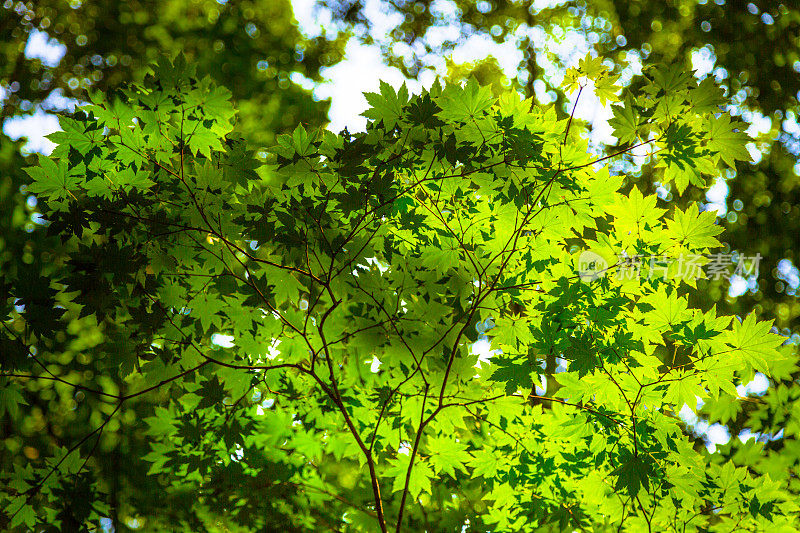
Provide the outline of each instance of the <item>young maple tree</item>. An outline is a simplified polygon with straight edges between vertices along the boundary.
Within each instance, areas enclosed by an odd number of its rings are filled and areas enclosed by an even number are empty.
[[[594,530],[677,531],[792,528],[799,515],[790,487],[699,450],[677,411],[701,398],[737,398],[736,384],[750,380],[756,371],[782,379],[795,363],[768,323],[689,308],[685,295],[696,279],[678,267],[685,257],[705,255],[719,245],[713,212],[659,208],[657,196],[619,192],[629,182],[608,166],[628,153],[654,158],[680,192],[748,156],[740,125],[722,110],[722,91],[675,68],[652,68],[636,95],[622,90],[604,62],[588,59],[567,74],[567,90],[593,86],[601,100],[615,102],[612,126],[627,148],[602,157],[590,154],[584,125],[513,93],[498,97],[477,84],[435,86],[415,96],[381,83],[380,94],[370,94],[365,133],[307,132],[301,125],[280,140],[266,164],[233,133],[235,113],[227,90],[197,78],[181,58],[160,62],[151,76],[111,99],[97,98],[72,117],[62,117],[54,152],[28,171],[53,231],[74,247],[49,284],[4,304],[4,344],[2,404],[6,410],[38,392],[30,384],[51,382],[106,401],[105,414],[79,443],[58,443],[47,460],[19,460],[14,472],[4,472],[1,499],[8,527],[86,528],[108,515],[110,503],[91,477],[92,455],[125,403],[146,396],[157,406],[145,422],[152,451],[140,459],[160,481],[165,497],[188,496],[195,514],[175,519],[191,530],[472,531]],[[53,292],[64,309],[96,322],[107,334],[99,350],[125,385],[91,389],[64,378],[58,368],[38,364],[60,312],[43,308],[40,294]],[[667,266],[661,272],[645,261],[638,276],[615,276],[623,257],[659,257]],[[589,248],[608,264],[588,277],[582,269],[581,252]],[[65,511],[59,503],[79,488],[92,499]],[[487,337],[494,355],[479,359],[474,342]],[[152,531],[174,528],[173,524],[143,524]]]

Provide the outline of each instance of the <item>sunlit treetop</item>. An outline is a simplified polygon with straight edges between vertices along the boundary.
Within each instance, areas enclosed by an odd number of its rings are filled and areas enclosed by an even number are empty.
[[[719,246],[716,218],[696,207],[665,209],[654,195],[619,193],[627,177],[610,173],[606,165],[628,153],[652,158],[681,192],[748,156],[739,123],[722,111],[719,89],[674,68],[652,67],[643,91],[623,94],[602,62],[588,58],[567,75],[570,91],[595,90],[615,105],[614,129],[622,148],[602,158],[588,153],[586,127],[571,117],[560,119],[555,109],[471,82],[434,87],[417,95],[384,84],[369,96],[365,133],[307,131],[302,125],[280,138],[267,163],[261,165],[236,130],[228,91],[194,75],[190,64],[162,59],[149,77],[110,100],[101,96],[62,123],[54,153],[28,170],[53,232],[77,249],[57,276],[3,302],[4,339],[17,355],[2,365],[5,411],[36,395],[27,376],[38,373],[37,354],[46,353],[60,316],[55,303],[114,328],[137,349],[120,351],[110,341],[104,355],[108,370],[126,377],[122,390],[81,392],[104,395],[109,407],[82,441],[59,447],[44,461],[19,459],[0,497],[11,528],[96,523],[109,512],[103,488],[92,481],[93,450],[123,403],[147,394],[157,406],[145,423],[152,450],[140,459],[168,493],[192,490],[197,513],[255,530],[289,524],[298,530],[387,531],[681,530],[793,528],[798,510],[788,472],[762,476],[748,469],[747,457],[721,464],[696,444],[677,412],[701,398],[736,401],[738,384],[749,382],[757,371],[780,380],[793,370],[795,359],[766,321],[718,315],[715,308],[693,309],[686,299],[697,278],[683,267],[687,257],[704,259]],[[91,505],[63,509],[62,495],[77,483]],[[637,276],[617,276],[630,258],[644,258]],[[604,264],[587,276],[582,258],[588,249]],[[490,342],[492,356],[479,358],[475,342]],[[254,498],[250,486],[273,490],[272,498]],[[207,520],[192,528],[215,530]]]

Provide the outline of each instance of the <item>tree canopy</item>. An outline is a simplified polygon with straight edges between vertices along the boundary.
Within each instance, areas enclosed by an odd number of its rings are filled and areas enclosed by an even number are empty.
[[[469,0],[397,2],[376,2],[397,25],[386,35],[371,31],[379,20],[362,0],[319,0],[334,16],[364,42],[377,42],[389,62],[411,77],[418,77],[461,44],[464,38],[481,38],[501,45],[510,43],[520,51],[518,68],[511,73],[501,71],[492,56],[470,65],[450,65],[456,78],[473,73],[482,81],[518,89],[530,97],[538,80],[543,92],[559,99],[556,111],[565,117],[570,108],[557,90],[570,59],[553,51],[553,46],[576,36],[609,61],[638,88],[644,81],[632,66],[643,62],[680,65],[686,72],[695,71],[700,79],[711,78],[725,90],[730,112],[746,121],[753,138],[754,164],[739,165],[721,177],[728,191],[721,222],[726,229],[724,240],[730,251],[749,255],[762,254],[761,276],[748,279],[745,288],[731,295],[726,280],[708,283],[706,294],[727,312],[743,314],[751,310],[775,320],[784,335],[798,333],[797,318],[800,314],[795,273],[800,261],[796,240],[799,183],[797,165],[799,128],[794,126],[800,113],[798,75],[800,67],[800,44],[796,37],[800,21],[800,10],[789,3],[769,2],[675,0],[666,2],[618,0],[528,3],[511,0]],[[660,169],[645,165],[630,176],[641,179],[641,186],[654,191],[660,184]],[[704,201],[707,188],[696,188],[681,197],[669,198],[685,208],[691,202]]]
[[[800,172],[797,162],[800,146],[798,82],[800,43],[797,38],[800,10],[790,2],[672,0],[663,2],[628,0],[525,3],[503,0],[454,0],[447,2],[379,2],[398,27],[387,35],[369,31],[379,19],[370,15],[365,2],[358,0],[323,0],[334,14],[364,40],[376,39],[389,60],[411,76],[420,76],[439,58],[452,52],[467,37],[519,48],[519,68],[501,72],[493,58],[450,69],[457,78],[472,70],[483,82],[514,87],[531,96],[557,98],[556,112],[565,117],[570,111],[569,103],[555,90],[571,60],[557,50],[567,42],[583,42],[615,65],[616,70],[634,90],[646,82],[638,74],[638,64],[652,62],[681,66],[701,79],[712,79],[725,90],[728,111],[745,122],[753,144],[747,145],[754,161],[737,163],[703,187],[689,187],[680,196],[673,186],[662,186],[663,167],[633,158],[626,160],[628,181],[624,192],[635,186],[683,209],[708,202],[707,208],[718,212],[723,250],[735,264],[740,256],[761,257],[759,268],[742,277],[699,280],[700,291],[688,297],[692,304],[703,306],[712,300],[721,313],[743,315],[752,312],[763,319],[773,320],[781,334],[800,344],[798,289],[800,285],[798,248]],[[798,410],[797,371],[781,380],[763,380],[762,398],[704,403],[699,413],[699,428],[722,424],[731,438],[728,445],[716,448],[726,461],[756,454],[768,471],[799,467],[798,457],[790,451]],[[610,154],[618,150],[614,138],[602,151]],[[760,443],[739,440],[752,437],[753,428]]]
[[[80,440],[55,446],[42,460],[19,460],[4,474],[6,521],[13,527],[86,528],[108,516],[110,502],[92,474],[98,446],[114,446],[114,424],[124,403],[146,396],[155,407],[146,423],[148,477],[156,479],[164,500],[189,498],[190,514],[141,518],[147,528],[186,527],[196,530],[303,530],[514,531],[575,528],[641,530],[794,527],[798,510],[789,478],[759,471],[745,459],[737,465],[696,450],[677,413],[696,398],[728,399],[758,371],[780,380],[793,370],[796,357],[766,322],[691,307],[685,295],[696,285],[696,272],[681,267],[691,255],[702,267],[722,231],[712,214],[693,207],[660,209],[655,195],[620,192],[627,177],[607,170],[614,159],[631,152],[652,158],[678,188],[689,187],[748,156],[741,124],[722,111],[720,91],[673,67],[653,67],[641,91],[624,91],[616,107],[615,131],[624,146],[606,157],[589,154],[583,124],[509,91],[498,98],[477,83],[436,85],[418,95],[384,84],[369,100],[367,131],[354,134],[298,127],[281,137],[265,165],[238,134],[229,93],[181,57],[160,61],[145,79],[108,98],[101,95],[62,121],[55,152],[27,169],[53,233],[73,247],[48,277],[17,286],[4,304],[3,409],[13,415],[44,380],[69,394],[97,397],[103,404]],[[104,338],[84,357],[100,360],[109,376],[90,389],[69,379],[82,362],[43,366],[66,311],[99,328]],[[567,89],[583,90],[590,81],[617,101],[616,77],[601,60],[588,58],[567,75]],[[475,342],[490,342],[493,356],[480,358]],[[631,276],[631,259],[647,258]],[[586,250],[595,258],[587,275]]]
[[[789,4],[729,1],[550,2],[543,8],[505,0],[392,1],[321,0],[305,4],[331,16],[329,29],[311,37],[297,30],[290,1],[43,1],[0,4],[0,374],[0,528],[58,530],[242,530],[379,530],[369,468],[338,405],[310,373],[293,334],[269,336],[273,323],[251,341],[234,331],[258,323],[264,299],[291,308],[318,353],[314,370],[330,389],[322,346],[329,344],[339,395],[363,442],[369,437],[388,529],[394,529],[402,506],[404,530],[519,530],[517,519],[538,530],[679,528],[681,514],[687,530],[794,529],[798,470],[797,304],[797,128],[798,10]],[[384,87],[371,96],[367,134],[319,132],[327,107],[306,89],[340,58],[349,35],[381,46],[387,61],[414,79],[472,35],[520,48],[517,74],[501,70],[493,57],[470,65],[447,61],[449,85],[415,95]],[[10,123],[35,112],[63,113],[58,152],[42,161],[9,137]],[[615,111],[615,139],[586,156],[586,129],[572,104],[604,86]],[[574,58],[553,51],[575,34],[604,58],[568,72]],[[125,130],[104,124],[128,109],[165,128],[161,147],[143,125]],[[511,282],[487,267],[487,250],[522,227],[521,247],[494,250],[507,275],[526,272]],[[736,292],[718,271],[760,253],[760,274],[738,279]],[[195,135],[176,133],[176,109],[193,107],[197,122],[211,93],[211,111]],[[476,309],[458,343],[448,328],[465,326],[470,309],[469,280],[499,297]],[[149,65],[180,51],[195,72],[166,73]],[[485,104],[474,127],[460,128],[457,107],[467,100]],[[113,147],[131,141],[164,168],[184,170],[181,179]],[[449,353],[440,344],[428,351],[423,336],[437,334],[454,358],[440,410],[438,393]],[[60,61],[36,57],[28,48],[38,38],[62,46]],[[361,254],[331,239],[350,231],[373,235]],[[432,192],[433,178],[410,188],[424,163],[455,186]],[[713,182],[729,190],[714,225],[714,206],[702,205]],[[323,343],[316,326],[334,302],[323,282],[333,268],[333,293],[348,296],[325,319]],[[732,437],[709,454],[706,431],[711,424]],[[90,115],[65,113],[65,97],[93,103]],[[152,118],[151,90],[178,106]],[[530,222],[520,196],[530,189],[542,204]],[[426,366],[392,351],[407,338]],[[266,261],[315,274],[310,286],[299,270],[276,276]],[[590,213],[571,211],[588,193],[600,195]],[[204,221],[191,205],[190,188],[215,220]],[[406,493],[400,461],[408,461],[420,432]],[[396,25],[376,33],[376,6]],[[261,151],[287,132],[266,165]],[[186,299],[186,306],[168,305],[164,290]],[[768,389],[754,394],[746,384],[755,376]],[[707,367],[707,358],[724,358],[730,368]],[[610,381],[624,403],[602,395]],[[636,63],[673,65],[639,73]],[[310,270],[297,255],[310,242]],[[357,226],[348,226],[360,208],[370,212]],[[679,89],[675,102],[664,102],[671,82]],[[688,290],[698,267],[709,275]],[[351,260],[358,276],[335,270]],[[662,113],[681,115],[672,131]],[[454,86],[476,77],[462,95]],[[630,275],[646,281],[636,294]],[[361,284],[336,287],[347,276]],[[592,469],[605,481],[582,478]],[[682,230],[689,244],[674,243]]]

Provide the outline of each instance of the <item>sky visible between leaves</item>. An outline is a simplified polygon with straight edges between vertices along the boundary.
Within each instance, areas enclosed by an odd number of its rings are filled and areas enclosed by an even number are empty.
[[[347,45],[345,59],[336,65],[321,69],[326,81],[318,86],[298,73],[291,78],[297,84],[312,90],[318,99],[331,98],[328,129],[338,132],[346,127],[352,132],[364,130],[366,119],[359,114],[368,107],[363,92],[377,92],[380,79],[398,88],[404,81],[413,92],[431,85],[438,74],[446,74],[446,58],[429,55],[423,56],[423,62],[434,68],[422,72],[419,80],[406,80],[399,70],[383,63],[378,45],[366,46],[353,37]],[[492,54],[509,78],[514,78],[523,55],[515,44],[522,38],[521,30],[502,45],[485,36],[474,35],[460,36],[458,25],[451,23],[433,28],[426,36],[435,46],[446,40],[461,41],[452,54],[454,63],[470,63]],[[4,125],[4,132],[12,138],[28,137],[27,151],[49,153],[53,145],[44,136],[58,129],[57,118],[47,111],[69,108],[73,103],[55,91],[32,116],[8,120]],[[529,31],[537,46],[544,46],[569,66],[588,53],[590,43],[585,34],[572,30],[554,38],[538,28]],[[602,107],[592,91],[584,91],[575,111],[575,117],[592,122],[591,145],[598,146],[615,142],[608,121],[612,114],[609,106]],[[319,36],[324,28],[332,28],[334,24],[329,13],[315,7],[315,0],[291,0],[300,30],[308,36]],[[34,31],[25,48],[26,57],[39,59],[49,66],[56,66],[64,54],[64,46],[44,32]],[[398,24],[397,15],[385,11],[382,0],[365,0],[365,12],[374,25],[372,35],[387,35]],[[692,60],[693,68],[700,78],[712,74],[719,78],[726,76],[724,69],[716,68],[714,55],[708,48],[695,51]],[[715,209],[720,217],[728,215],[727,199],[729,188],[721,177],[708,189],[706,209]],[[732,276],[728,294],[733,297],[758,289],[757,279]],[[455,22],[457,15],[455,5],[448,0],[436,0],[430,9],[443,20]],[[754,135],[771,128],[771,120],[765,116],[742,117],[751,122],[750,133]],[[559,85],[561,71],[545,57],[539,56],[539,60],[546,76]],[[623,74],[621,82],[640,72],[641,58],[631,51],[628,55],[630,66]],[[546,92],[543,82],[535,85],[537,99],[545,104],[554,98]],[[536,0],[533,5],[539,9],[558,4],[561,0]],[[394,52],[411,55],[412,50],[404,43],[396,43]],[[751,142],[748,148],[756,163],[760,160],[761,154]],[[797,277],[797,268],[790,264],[787,277]],[[662,198],[670,194],[665,188],[658,191]],[[568,106],[574,106],[574,92]],[[216,0],[223,5],[228,0]],[[4,98],[0,88],[0,101]]]
[[[355,37],[347,43],[344,61],[321,70],[324,83],[317,85],[301,75],[292,76],[292,81],[308,89],[319,99],[331,98],[328,129],[339,132],[346,127],[352,132],[365,130],[366,119],[360,115],[368,106],[363,92],[378,92],[379,81],[385,81],[396,88],[405,82],[413,93],[431,86],[437,75],[446,74],[446,58],[429,55],[422,57],[423,63],[434,68],[422,72],[419,80],[406,80],[398,69],[386,65],[382,60],[379,45],[363,45]],[[436,44],[449,40],[460,42],[450,58],[456,63],[470,63],[492,55],[509,78],[513,78],[522,59],[522,54],[515,42],[523,36],[519,33],[501,44],[477,35],[460,36],[458,25],[449,24],[434,28],[425,36]],[[54,91],[41,107],[25,118],[12,118],[3,123],[3,131],[12,138],[28,137],[25,151],[50,153],[54,145],[44,136],[58,129],[58,120],[52,112],[71,108],[75,103]],[[575,110],[575,117],[592,123],[590,144],[596,147],[613,142],[612,129],[607,122],[612,114],[609,106],[602,107],[592,91],[584,91]],[[545,46],[569,66],[587,54],[591,45],[584,34],[572,30],[556,38],[546,35],[542,29],[529,30],[537,46]],[[308,36],[315,37],[334,25],[329,13],[315,8],[315,0],[291,0],[300,30]],[[44,32],[34,31],[26,44],[25,55],[29,58],[38,58],[49,67],[57,65],[65,53],[65,47]],[[717,444],[725,444],[730,438],[727,428],[720,424],[710,425],[697,417],[687,406],[680,414],[698,436],[703,435],[711,452]],[[385,11],[380,0],[365,0],[366,13],[373,23],[373,35],[387,35],[399,22],[394,15]],[[718,79],[727,75],[721,67],[716,67],[714,54],[704,47],[693,54],[692,63],[697,76],[715,75]],[[728,214],[727,200],[729,189],[724,179],[720,178],[708,189],[706,210],[717,210],[718,217]],[[736,297],[750,290],[758,290],[757,280],[733,276],[728,293]],[[770,383],[759,373],[752,382],[739,388],[742,396],[763,394]],[[746,115],[742,116],[750,123],[749,133],[754,135],[771,128],[771,119],[762,116]],[[457,15],[454,5],[448,0],[437,0],[431,8],[445,20],[455,20]],[[800,272],[790,261],[784,260],[779,263],[780,273],[794,281],[793,288],[800,286]],[[546,76],[558,85],[561,77],[559,69],[546,58],[539,56],[539,60]],[[622,82],[641,71],[641,57],[630,52],[627,58],[631,66],[622,74]],[[483,362],[493,353],[485,336],[472,346]],[[546,104],[556,96],[547,94],[544,83],[539,82],[534,86],[538,100]],[[411,54],[412,50],[405,43],[396,43],[393,51],[401,55]],[[535,0],[534,6],[541,9],[561,2],[557,0]],[[747,148],[757,163],[762,157],[758,150],[752,142]],[[664,198],[670,193],[662,187],[658,192]],[[758,436],[751,434],[738,436],[743,440]],[[380,361],[373,361],[373,371],[377,371]],[[573,94],[568,105],[570,110],[575,103]],[[795,122],[787,127],[800,129],[800,124]],[[0,87],[0,102],[6,97]]]

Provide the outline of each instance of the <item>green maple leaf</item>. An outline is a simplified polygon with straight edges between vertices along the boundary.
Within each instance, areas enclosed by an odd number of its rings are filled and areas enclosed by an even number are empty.
[[[221,189],[224,182],[223,177],[223,171],[215,166],[210,159],[206,159],[201,165],[199,161],[195,161],[195,180],[200,189],[215,190]]]
[[[363,93],[371,108],[361,114],[369,119],[383,123],[386,129],[392,129],[404,114],[403,108],[409,103],[409,94],[404,82],[396,92],[392,86],[385,82],[381,81],[380,86],[380,93]]]
[[[750,313],[743,321],[734,320],[732,330],[725,333],[724,340],[731,346],[749,363],[758,370],[769,375],[769,363],[783,358],[777,348],[785,341],[781,336],[771,333],[772,321],[757,321],[754,313]]]
[[[659,143],[664,148],[656,165],[665,168],[665,183],[674,180],[678,191],[682,194],[688,184],[692,183],[699,186],[703,186],[705,182],[703,174],[716,174],[716,168],[708,150],[702,146],[698,135],[690,125],[682,123],[671,123],[664,133]]]
[[[675,405],[678,410],[685,405],[693,406],[696,402],[696,398],[705,396],[704,389],[699,377],[689,372],[685,373],[671,374],[670,381],[668,385],[665,400]]]
[[[189,135],[187,139],[187,144],[194,154],[200,153],[207,158],[211,158],[211,150],[223,151],[222,139],[220,135],[212,130],[201,126]]]
[[[706,122],[707,129],[706,133],[707,145],[711,150],[717,154],[722,161],[730,167],[735,167],[736,160],[748,161],[752,160],[750,154],[746,148],[746,144],[749,140],[747,134],[741,129],[743,125],[732,122],[730,114],[722,114],[718,117],[710,116]]]
[[[686,299],[679,296],[676,290],[668,291],[662,286],[657,293],[653,293],[647,296],[643,302],[649,305],[651,310],[645,315],[645,323],[654,328],[660,330],[665,329],[669,330],[690,319],[687,312],[687,308],[688,304]]]
[[[300,431],[294,435],[291,442],[291,446],[299,453],[312,460],[319,460],[319,458],[323,456],[324,450],[323,443],[318,436],[304,431]]]
[[[148,426],[147,434],[152,436],[171,435],[177,432],[174,417],[170,412],[170,411],[162,407],[155,407],[155,415],[144,419],[144,421]]]
[[[212,82],[210,78],[206,77],[201,83],[197,90],[195,98],[191,96],[187,99],[187,103],[191,105],[198,105],[201,109],[204,120],[213,120],[227,127],[235,115],[235,110],[230,100],[232,96],[231,92],[227,88],[219,86],[211,87]]]
[[[196,69],[194,64],[186,61],[186,57],[182,54],[176,54],[173,59],[165,55],[160,57],[154,67],[154,72],[161,84],[169,89],[179,89],[186,85],[190,77],[194,75]]]
[[[512,315],[504,317],[498,322],[497,327],[493,328],[489,333],[498,345],[505,345],[515,347],[525,347],[533,342],[533,333],[532,335],[530,324],[526,318],[520,315]]]
[[[679,64],[675,63],[671,65],[660,65],[651,67],[647,72],[651,78],[651,82],[646,89],[652,94],[656,94],[660,93],[668,96],[687,89],[691,80],[690,74]]]
[[[614,76],[604,75],[594,81],[594,91],[600,102],[604,107],[608,101],[614,102],[619,99],[618,94],[620,88],[617,84],[619,76]]]
[[[13,516],[13,518],[10,522],[9,526],[13,529],[18,527],[24,525],[31,531],[36,523],[36,511],[33,506],[28,504],[28,498],[24,495],[15,498],[7,508],[8,516]]]
[[[604,59],[602,56],[591,57],[591,54],[587,54],[584,58],[580,59],[578,69],[581,74],[589,78],[593,79],[605,73],[609,68],[603,63]]]
[[[29,187],[29,191],[46,200],[57,201],[65,200],[74,196],[80,182],[79,173],[81,167],[70,167],[68,160],[60,159],[57,164],[52,158],[38,154],[39,166],[29,167],[25,169],[34,181]]]
[[[690,90],[690,102],[694,111],[702,113],[705,112],[717,112],[725,102],[724,93],[723,89],[717,85],[713,77],[708,77],[701,81],[697,87]]]
[[[449,475],[454,479],[458,479],[457,470],[466,473],[466,469],[465,464],[469,462],[472,458],[465,444],[443,436],[429,438],[427,445],[430,462],[436,472],[443,472]]]
[[[664,170],[664,183],[674,182],[678,194],[681,196],[688,186],[690,184],[700,187],[706,187],[706,181],[704,175],[711,175],[715,174],[717,169],[711,160],[698,154],[695,154],[696,158],[686,157],[673,157],[665,159]]]
[[[155,185],[155,182],[150,179],[153,176],[149,173],[144,171],[138,171],[131,167],[126,167],[113,174],[111,180],[119,186],[126,190],[146,190]]]
[[[197,407],[201,409],[214,406],[220,404],[225,396],[225,390],[223,384],[216,375],[204,382],[201,389],[196,393],[202,398]]]
[[[621,143],[634,143],[638,137],[639,117],[632,98],[628,93],[624,98],[621,104],[612,106],[613,117],[609,121],[609,125],[613,127],[614,136],[618,138]]]
[[[650,228],[657,225],[660,217],[664,210],[656,207],[657,199],[656,195],[643,196],[637,187],[634,186],[627,197],[619,197],[616,204],[609,209],[615,217],[615,225],[618,226],[621,232],[626,233],[629,231],[637,233],[642,229]]]
[[[239,399],[251,389],[253,376],[245,370],[241,369],[223,367],[219,370],[217,375],[226,390],[232,398]]]
[[[743,411],[743,406],[744,402],[738,401],[731,401],[730,398],[724,397],[717,401],[707,402],[704,406],[703,410],[708,413],[709,419],[718,421],[723,424],[727,424],[731,420],[735,420],[739,414]]]
[[[615,485],[615,489],[624,489],[629,496],[633,498],[637,496],[642,486],[649,491],[649,475],[652,468],[645,458],[640,455],[629,455],[626,460],[623,460],[621,465],[611,473],[617,477]]]
[[[498,456],[492,448],[484,448],[475,451],[469,465],[473,470],[473,476],[481,476],[488,479],[495,479],[499,467],[503,464],[502,458]]]
[[[417,458],[412,467],[408,487],[408,491],[411,498],[415,501],[422,492],[432,494],[432,480],[434,477],[434,473],[430,466],[425,462]],[[386,476],[393,479],[392,488],[392,492],[398,492],[403,490],[405,486],[407,470],[410,460],[410,455],[401,454],[386,471]]]
[[[495,356],[492,360],[493,366],[497,367],[494,371],[489,379],[498,382],[505,383],[505,390],[506,394],[512,394],[519,390],[530,390],[534,384],[531,376],[532,372],[531,366],[526,361],[520,362],[508,359],[509,358]]]
[[[60,117],[59,122],[62,131],[57,131],[48,135],[47,138],[57,144],[71,147],[84,156],[94,150],[96,154],[100,153],[98,144],[103,140],[102,128],[97,124],[85,121],[77,120],[67,117]]]
[[[119,140],[116,147],[116,155],[115,159],[124,166],[128,167],[134,165],[138,168],[143,167],[147,161],[146,149],[146,140],[141,133],[134,128],[124,127],[119,132]]]
[[[21,388],[18,384],[12,383],[10,384],[4,384],[0,389],[0,417],[2,417],[4,413],[9,413],[8,414],[12,420],[17,418],[20,412],[19,407],[21,405],[28,405],[21,393]]]
[[[300,293],[304,288],[302,284],[297,278],[291,275],[283,275],[278,282],[277,282],[272,290],[275,297],[276,305],[280,305],[287,303],[297,306],[300,305]]]
[[[245,141],[234,135],[230,135],[227,142],[229,147],[221,161],[222,168],[225,179],[230,182],[245,186],[249,183],[259,178],[256,170],[264,164],[255,158],[255,151],[249,149]]]
[[[225,304],[218,295],[205,293],[199,295],[192,300],[191,304],[192,310],[192,314],[198,317],[204,331],[209,331],[212,325],[220,326],[221,322],[221,318],[217,313],[225,307]]]
[[[438,102],[442,110],[438,115],[446,121],[467,122],[479,118],[493,105],[495,100],[491,92],[491,88],[487,86],[481,87],[475,79],[471,78],[463,89],[455,85],[449,85],[443,92]]]
[[[95,105],[89,108],[97,117],[99,122],[111,128],[116,128],[120,126],[130,124],[137,115],[137,111],[117,97],[109,102],[103,102],[103,97],[101,93],[93,93],[90,98]]]
[[[714,237],[725,230],[720,226],[716,224],[716,215],[714,211],[705,211],[699,214],[697,204],[693,204],[685,210],[676,209],[672,219],[667,220],[668,235],[682,246],[691,249],[702,249],[720,246],[720,242]]]

